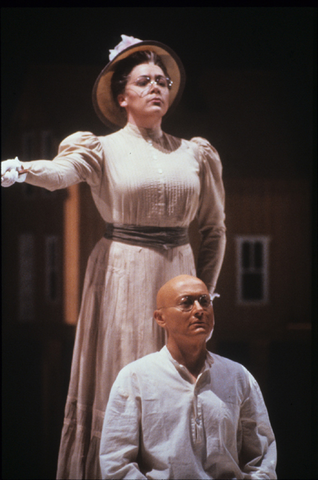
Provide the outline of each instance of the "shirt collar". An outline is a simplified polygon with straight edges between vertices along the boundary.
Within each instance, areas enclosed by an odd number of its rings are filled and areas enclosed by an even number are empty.
[[[162,353],[168,357],[168,358],[173,364],[178,371],[182,371],[186,370],[188,371],[185,366],[181,364],[173,358],[166,345],[161,349]],[[209,370],[214,362],[214,360],[211,353],[207,349],[206,352],[206,358],[204,366],[200,374],[201,375],[204,371]]]

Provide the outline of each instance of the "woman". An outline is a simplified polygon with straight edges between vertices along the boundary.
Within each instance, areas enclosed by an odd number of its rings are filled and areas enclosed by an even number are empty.
[[[2,184],[8,186],[17,180],[53,190],[84,181],[89,184],[95,204],[106,223],[106,234],[93,249],[88,262],[75,341],[70,382],[61,441],[58,465],[58,478],[100,478],[99,457],[99,445],[104,413],[110,389],[120,369],[129,362],[161,348],[165,339],[153,318],[157,290],[168,280],[180,274],[198,275],[213,293],[222,263],[225,249],[224,194],[221,172],[222,168],[217,152],[205,139],[197,138],[187,141],[163,133],[160,126],[163,116],[174,108],[182,93],[185,78],[182,65],[176,54],[165,45],[152,41],[143,41],[122,35],[123,41],[111,52],[110,61],[96,81],[93,92],[93,101],[96,112],[105,124],[121,129],[110,135],[99,138],[88,132],[78,132],[65,139],[60,145],[58,155],[51,161],[41,160],[21,163],[18,159],[2,162]],[[189,224],[196,216],[202,237],[198,263],[196,270],[187,232]]]

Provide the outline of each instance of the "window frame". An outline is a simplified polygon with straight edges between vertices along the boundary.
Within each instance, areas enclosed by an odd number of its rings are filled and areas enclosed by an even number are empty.
[[[236,245],[236,301],[237,305],[246,306],[263,306],[269,304],[269,247],[271,239],[269,235],[236,235],[235,239]],[[262,298],[258,299],[250,299],[244,298],[243,291],[243,287],[244,283],[243,278],[243,274],[248,272],[253,273],[259,273],[262,277]],[[259,242],[263,245],[262,262],[262,267],[256,268],[254,265],[244,268],[242,264],[242,252],[243,244],[247,242],[254,245]]]

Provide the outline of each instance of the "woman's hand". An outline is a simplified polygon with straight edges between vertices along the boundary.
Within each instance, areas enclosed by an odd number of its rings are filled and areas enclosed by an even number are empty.
[[[17,157],[15,159],[11,159],[1,162],[1,186],[8,187],[12,185],[16,182],[21,183],[25,181],[27,173],[24,169],[22,164]]]

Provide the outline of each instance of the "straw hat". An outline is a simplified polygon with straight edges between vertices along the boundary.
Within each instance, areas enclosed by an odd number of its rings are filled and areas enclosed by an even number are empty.
[[[110,61],[101,72],[95,83],[92,96],[94,109],[102,122],[113,129],[117,129],[125,126],[127,120],[125,115],[112,95],[111,88],[111,80],[117,64],[121,60],[138,51],[149,50],[154,52],[159,55],[167,70],[170,79],[173,81],[169,96],[169,114],[175,108],[181,97],[184,88],[185,78],[184,68],[179,58],[174,51],[167,46],[157,41],[144,41],[131,37],[121,35],[122,40],[110,53],[109,57]]]

